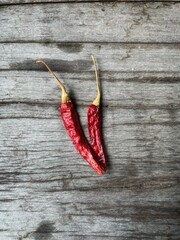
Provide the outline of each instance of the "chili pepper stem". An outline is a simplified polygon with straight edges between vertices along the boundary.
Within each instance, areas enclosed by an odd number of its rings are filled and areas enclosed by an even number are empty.
[[[95,69],[96,81],[98,93],[97,96],[93,102],[93,103],[95,106],[99,106],[100,105],[100,101],[101,95],[100,88],[99,77],[98,73],[96,60],[93,55],[91,55],[94,65]]]
[[[60,87],[62,91],[62,103],[66,103],[70,101],[70,100],[64,85],[62,83],[56,76],[54,73],[46,63],[42,60],[37,60],[36,63],[42,63],[44,66],[45,64],[45,66],[57,82]]]

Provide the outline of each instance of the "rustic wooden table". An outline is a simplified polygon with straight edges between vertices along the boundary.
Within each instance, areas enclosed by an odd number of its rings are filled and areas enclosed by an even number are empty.
[[[180,2],[105,2],[82,1],[24,0],[0,0],[0,151],[0,240],[67,240],[142,239],[171,240],[180,238],[178,207],[180,191],[178,184],[180,173],[179,169],[180,149],[180,40]],[[64,128],[58,110],[61,97],[61,90],[44,67],[35,63],[37,59],[45,59],[67,87],[76,103],[85,133],[88,137],[86,113],[89,105],[96,95],[95,76],[90,54],[95,54],[98,61],[103,94],[103,129],[108,161],[108,172],[100,178],[77,153]]]

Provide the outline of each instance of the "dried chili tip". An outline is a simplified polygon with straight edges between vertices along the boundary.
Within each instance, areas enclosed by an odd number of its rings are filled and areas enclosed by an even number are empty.
[[[87,140],[84,135],[79,121],[78,116],[64,86],[61,82],[52,71],[46,63],[42,60],[38,60],[37,63],[40,63],[44,64],[51,74],[55,79],[59,85],[62,90],[62,102],[60,106],[61,114],[63,121],[65,127],[74,144],[76,148],[80,154],[90,165],[99,175],[102,175],[103,171],[100,164],[98,163],[96,158],[90,146],[89,145]],[[81,142],[77,142],[78,138]]]

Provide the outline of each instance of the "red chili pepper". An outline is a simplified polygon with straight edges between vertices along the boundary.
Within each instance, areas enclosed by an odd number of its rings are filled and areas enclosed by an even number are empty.
[[[100,105],[101,94],[100,89],[99,79],[98,74],[96,61],[94,57],[92,55],[92,59],[95,67],[96,80],[98,92],[98,94],[96,98],[90,106],[88,110],[88,126],[91,143],[92,146],[99,159],[99,163],[100,163],[103,170],[104,171],[106,171],[106,162],[105,155],[103,149],[102,139],[101,124]]]
[[[98,158],[89,144],[82,130],[78,115],[70,99],[64,86],[61,82],[56,76],[45,62],[41,60],[37,61],[37,63],[43,63],[58,83],[60,87],[62,90],[62,102],[60,106],[60,110],[62,119],[65,127],[76,148],[80,154],[89,164],[98,174],[102,175],[103,168],[102,170],[101,164],[98,163]]]

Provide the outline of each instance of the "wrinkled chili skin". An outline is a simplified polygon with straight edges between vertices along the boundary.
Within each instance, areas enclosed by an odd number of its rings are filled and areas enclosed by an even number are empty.
[[[87,113],[88,121],[88,126],[91,143],[92,146],[94,150],[98,157],[100,165],[102,166],[103,171],[106,171],[106,161],[103,149],[102,139],[101,124],[101,117],[100,110],[99,106],[97,106],[93,104],[91,104],[88,110],[88,115]]]
[[[75,146],[77,150],[80,154],[89,164],[95,171],[101,175],[102,175],[102,170],[101,166],[98,162],[98,158],[95,154],[93,150],[90,146],[85,136],[81,127],[78,115],[72,103],[70,102],[66,103],[62,103],[60,106],[60,111],[63,122],[66,129]]]

